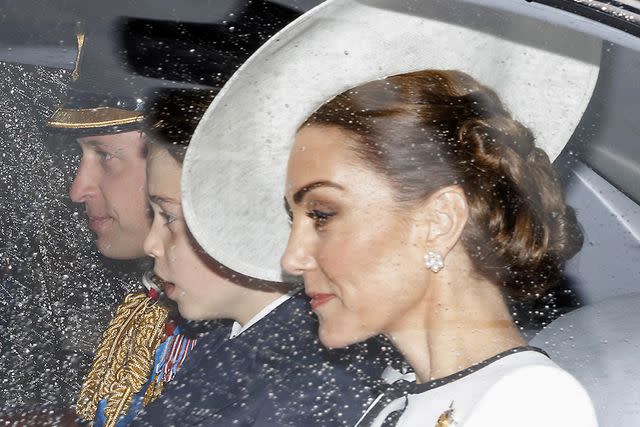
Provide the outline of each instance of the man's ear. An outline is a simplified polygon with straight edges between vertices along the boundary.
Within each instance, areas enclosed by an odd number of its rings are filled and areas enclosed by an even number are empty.
[[[462,187],[455,185],[442,188],[433,193],[418,209],[419,222],[421,226],[423,244],[425,250],[437,252],[444,258],[459,240],[469,217],[469,207]]]

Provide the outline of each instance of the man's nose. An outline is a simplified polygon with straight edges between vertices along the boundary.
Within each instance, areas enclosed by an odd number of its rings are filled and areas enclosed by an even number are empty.
[[[91,166],[87,160],[83,158],[80,163],[76,172],[69,194],[72,201],[76,203],[82,203],[94,196],[97,191],[97,176],[92,170]]]

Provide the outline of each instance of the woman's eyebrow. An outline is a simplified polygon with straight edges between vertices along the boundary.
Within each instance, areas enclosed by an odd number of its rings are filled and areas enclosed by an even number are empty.
[[[294,193],[293,200],[295,204],[299,204],[303,199],[307,193],[317,188],[322,187],[328,187],[338,189],[344,191],[344,188],[338,184],[330,181],[317,181],[312,183],[311,183],[304,186]]]

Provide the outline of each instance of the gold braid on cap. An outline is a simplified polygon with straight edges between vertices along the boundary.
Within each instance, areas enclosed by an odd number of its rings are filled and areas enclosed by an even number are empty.
[[[86,420],[94,420],[99,401],[106,398],[108,403],[105,412],[106,420],[105,427],[115,426],[120,416],[126,413],[130,406],[134,395],[140,391],[149,378],[153,365],[155,352],[164,335],[164,325],[168,315],[168,308],[156,303],[143,293],[137,292],[128,294],[123,302],[117,309],[114,317],[110,322],[102,337],[91,367],[86,377],[78,397],[76,407],[77,415]],[[146,398],[145,404],[149,403]]]
[[[85,40],[85,36],[84,32],[79,27],[76,33],[77,43],[78,48],[74,68],[71,74],[72,81],[78,80],[80,73],[80,63],[83,52],[83,49]]]

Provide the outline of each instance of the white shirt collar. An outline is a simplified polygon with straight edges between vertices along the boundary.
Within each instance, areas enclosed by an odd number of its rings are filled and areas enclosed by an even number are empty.
[[[293,294],[297,293],[300,289],[300,287],[297,287],[276,299],[266,306],[249,320],[244,326],[235,321],[232,326],[230,335],[229,339],[234,339],[246,330],[263,318],[280,305],[290,298]]]

